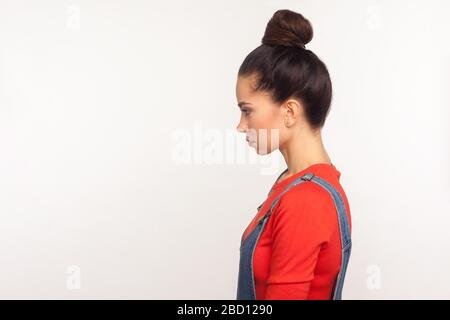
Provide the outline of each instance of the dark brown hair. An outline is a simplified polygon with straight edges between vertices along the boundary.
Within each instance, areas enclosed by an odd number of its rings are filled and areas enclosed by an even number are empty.
[[[297,98],[302,102],[306,119],[313,129],[322,128],[329,111],[332,97],[332,87],[330,77],[326,65],[310,50],[305,48],[306,44],[312,40],[313,32],[310,22],[299,13],[288,10],[277,10],[267,24],[261,45],[248,54],[239,69],[238,76],[245,76],[256,75],[258,80],[254,88],[255,91],[266,91],[270,93],[273,101],[280,104],[290,98]]]

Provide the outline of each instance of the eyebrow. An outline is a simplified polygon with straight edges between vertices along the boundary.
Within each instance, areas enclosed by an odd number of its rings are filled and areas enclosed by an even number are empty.
[[[244,101],[240,101],[238,104],[239,108],[242,108],[243,105],[250,105],[252,104]]]

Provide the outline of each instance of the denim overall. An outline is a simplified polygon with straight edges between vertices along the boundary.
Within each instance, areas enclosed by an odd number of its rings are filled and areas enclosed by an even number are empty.
[[[256,293],[253,269],[253,258],[254,252],[257,242],[272,211],[282,195],[294,186],[307,181],[313,182],[325,188],[331,195],[336,206],[339,224],[341,243],[341,267],[334,284],[332,300],[341,300],[343,285],[346,271],[350,256],[352,243],[350,229],[346,213],[345,204],[339,192],[333,186],[323,179],[311,173],[307,173],[298,178],[288,185],[273,201],[267,213],[260,218],[256,226],[248,235],[245,240],[241,239],[239,268],[237,292],[237,300],[256,300]],[[287,171],[287,168],[280,176]]]

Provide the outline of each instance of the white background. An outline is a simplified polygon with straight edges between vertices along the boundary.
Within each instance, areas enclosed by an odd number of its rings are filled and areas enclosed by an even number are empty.
[[[235,299],[240,236],[285,164],[279,153],[259,157],[246,144],[244,135],[234,134],[240,116],[235,95],[236,72],[246,55],[260,44],[268,20],[277,9],[290,9],[301,13],[313,23],[314,39],[307,45],[328,65],[334,88],[332,108],[323,131],[324,144],[341,175],[341,182],[349,199],[353,223],[353,248],[343,293],[343,299],[411,299],[450,298],[450,92],[449,1],[260,1],[58,1],[0,1],[0,298],[46,298],[227,299]],[[208,148],[232,141],[237,143],[225,152],[232,160],[208,159]],[[200,158],[179,165],[174,156],[181,145]],[[242,163],[232,158],[243,150],[249,157]],[[179,132],[190,135],[192,144],[177,139]]]

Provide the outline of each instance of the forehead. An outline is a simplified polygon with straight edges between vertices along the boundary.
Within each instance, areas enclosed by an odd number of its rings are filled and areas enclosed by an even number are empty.
[[[251,102],[261,102],[265,101],[270,100],[270,94],[267,92],[259,90],[257,91],[253,90],[256,88],[258,79],[256,75],[252,75],[248,76],[238,76],[236,84],[236,95],[238,102],[242,101]]]
[[[249,99],[258,94],[258,93],[254,91],[254,89],[256,85],[256,76],[252,75],[250,76],[238,76],[238,78],[236,84],[236,95],[238,98],[238,100],[242,100]]]

